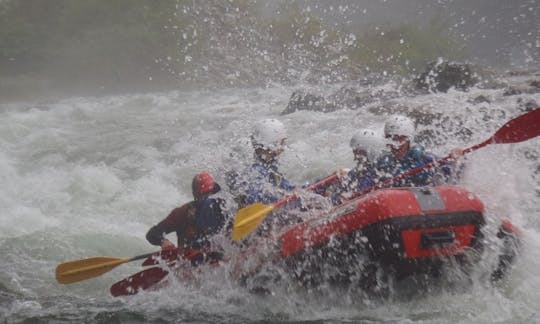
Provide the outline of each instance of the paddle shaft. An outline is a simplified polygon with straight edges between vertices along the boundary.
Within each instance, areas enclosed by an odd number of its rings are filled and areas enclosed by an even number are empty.
[[[337,174],[334,174],[313,184],[305,188],[306,191],[311,191],[320,187],[327,184],[331,183],[337,179],[338,178]],[[284,198],[273,204],[273,207],[276,208],[294,200],[296,200],[298,197],[296,193],[293,194],[288,196]]]

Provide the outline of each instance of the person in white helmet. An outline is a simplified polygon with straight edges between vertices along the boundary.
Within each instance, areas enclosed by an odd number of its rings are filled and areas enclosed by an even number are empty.
[[[236,199],[240,207],[258,202],[267,204],[275,202],[281,198],[296,187],[288,181],[278,169],[278,164],[279,156],[284,152],[287,133],[284,124],[276,119],[265,119],[257,122],[254,125],[251,137],[251,141],[254,151],[254,162],[243,174],[239,175],[234,180],[234,184],[241,193]]]
[[[414,138],[416,130],[414,122],[408,117],[396,115],[391,117],[385,124],[384,129],[385,138],[390,142],[386,145],[391,149],[389,153],[385,154],[378,159],[376,166],[379,171],[383,174],[383,178],[391,178],[399,175],[412,169],[426,165],[439,159],[429,152],[426,152],[423,146],[414,143]],[[440,166],[436,168],[431,168],[406,178],[401,179],[399,183],[394,183],[393,186],[424,186],[437,184],[437,182],[454,182],[459,176],[460,170],[457,170],[455,161],[463,154],[461,149],[457,148],[452,151],[453,161]]]
[[[374,131],[369,129],[363,129],[355,132],[350,141],[350,145],[353,154],[353,158],[356,163],[355,167],[346,171],[345,175],[340,175],[339,180],[339,184],[337,190],[331,194],[332,203],[336,205],[342,203],[347,197],[349,193],[360,192],[375,185],[378,179],[375,164],[379,155],[384,148],[384,139]]]

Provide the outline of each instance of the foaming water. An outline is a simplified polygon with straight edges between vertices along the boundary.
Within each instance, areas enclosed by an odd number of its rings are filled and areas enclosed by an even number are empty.
[[[250,125],[257,119],[269,117],[282,119],[288,129],[289,148],[282,157],[282,170],[293,181],[303,184],[326,176],[340,167],[350,167],[353,163],[348,144],[354,129],[368,127],[380,130],[386,117],[370,111],[376,104],[361,110],[343,110],[327,113],[301,111],[280,117],[294,88],[273,87],[265,89],[224,90],[217,92],[175,92],[95,98],[73,98],[46,104],[21,103],[0,105],[0,237],[0,256],[3,261],[0,273],[0,318],[10,322],[26,320],[81,322],[172,322],[195,321],[206,322],[271,320],[276,321],[329,321],[475,323],[490,323],[495,321],[530,322],[540,310],[539,280],[540,220],[538,161],[529,157],[538,153],[539,139],[511,145],[491,145],[469,155],[463,185],[478,195],[485,203],[488,213],[488,231],[494,231],[502,218],[509,218],[526,231],[524,250],[507,282],[496,288],[486,284],[481,275],[492,265],[481,266],[471,285],[456,289],[434,288],[407,299],[393,295],[377,298],[358,291],[325,290],[321,293],[291,288],[288,283],[276,286],[273,295],[259,296],[251,294],[230,278],[229,269],[205,269],[194,284],[177,281],[159,292],[146,292],[130,298],[113,298],[107,293],[111,284],[140,270],[138,262],[125,264],[97,278],[70,285],[58,285],[54,278],[54,268],[61,262],[93,256],[132,256],[157,250],[144,240],[145,232],[176,206],[191,199],[190,180],[194,173],[205,169],[215,173],[219,182],[223,182],[223,171],[240,166],[251,160],[249,139]],[[400,106],[421,107],[434,114],[439,113],[460,121],[443,130],[433,125],[420,125],[420,131],[453,132],[460,127],[469,129],[472,133],[465,138],[440,136],[440,145],[431,147],[436,154],[444,155],[453,147],[468,147],[487,139],[504,123],[523,112],[516,109],[516,98],[502,96],[502,90],[473,89],[469,91],[396,98],[393,103]],[[498,114],[490,114],[467,102],[480,94],[489,95],[493,101],[484,107]],[[528,96],[540,103],[540,94]]]

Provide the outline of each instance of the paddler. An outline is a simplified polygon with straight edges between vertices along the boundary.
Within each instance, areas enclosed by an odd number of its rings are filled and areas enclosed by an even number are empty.
[[[195,250],[208,248],[210,244],[209,239],[211,236],[217,234],[224,227],[226,219],[224,211],[224,200],[219,198],[213,198],[212,195],[220,191],[220,187],[209,172],[201,172],[194,177],[192,181],[192,192],[194,200],[172,210],[168,216],[148,231],[146,238],[151,244],[160,246],[164,250],[177,248],[174,244],[164,236],[172,232],[176,232],[178,248],[183,249]]]
[[[383,180],[395,177],[412,169],[417,168],[438,160],[436,156],[431,153],[426,151],[422,145],[414,143],[414,137],[416,132],[416,128],[414,122],[406,116],[397,115],[392,117],[385,123],[384,130],[384,137],[390,142],[386,145],[391,149],[377,160],[376,167],[382,176],[381,180]],[[393,183],[392,186],[425,186],[443,183],[451,184],[457,182],[462,172],[462,168],[457,159],[463,155],[463,150],[459,148],[454,148],[451,153],[452,158],[449,162],[435,168],[428,169],[406,178],[402,179],[397,183]]]
[[[265,119],[255,123],[251,136],[251,141],[254,151],[254,161],[249,168],[240,174],[236,174],[229,182],[231,189],[237,193],[237,201],[240,208],[258,202],[266,204],[270,204],[275,202],[295,188],[295,185],[288,181],[280,171],[278,167],[279,156],[282,154],[286,146],[287,133],[284,124],[280,121],[276,119]]]
[[[376,170],[375,165],[377,158],[381,153],[384,148],[384,139],[374,131],[370,129],[362,129],[354,133],[350,141],[350,146],[352,150],[354,160],[357,164],[351,169],[342,169],[338,170],[339,182],[337,186],[333,186],[329,188],[330,194],[325,194],[331,196],[332,202],[336,205],[342,203],[344,198],[346,199],[347,195],[354,192],[360,192],[375,185],[379,177]]]
[[[254,152],[254,160],[250,167],[241,173],[235,173],[233,177],[229,177],[228,185],[236,200],[239,209],[257,203],[268,204],[273,204],[283,197],[292,193],[296,186],[289,182],[281,172],[278,167],[279,157],[283,153],[286,146],[287,132],[283,123],[276,119],[264,119],[255,123],[251,134],[251,142]],[[260,233],[264,233],[275,227],[280,227],[289,223],[298,221],[297,217],[280,209],[280,212],[274,213],[272,217],[267,217],[264,224],[260,228]],[[298,199],[288,205],[289,207],[300,208],[302,203]]]

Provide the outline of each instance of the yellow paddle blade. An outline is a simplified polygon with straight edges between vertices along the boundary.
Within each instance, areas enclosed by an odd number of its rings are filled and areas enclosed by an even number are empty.
[[[63,284],[67,284],[76,282],[96,277],[111,270],[121,264],[130,261],[132,258],[94,257],[92,258],[82,259],[63,263],[57,266],[56,271],[56,278],[59,283]]]
[[[233,230],[232,236],[234,240],[239,240],[246,236],[255,230],[262,222],[268,213],[272,211],[275,207],[272,205],[265,205],[261,203],[255,203],[239,210],[236,215]]]

